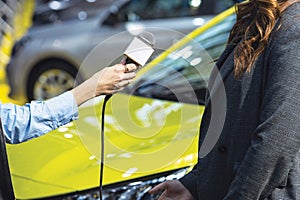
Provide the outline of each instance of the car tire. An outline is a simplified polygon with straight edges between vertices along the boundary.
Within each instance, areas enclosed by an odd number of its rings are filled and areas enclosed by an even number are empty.
[[[75,67],[68,63],[60,60],[49,60],[40,63],[35,66],[31,72],[28,80],[27,93],[28,100],[45,100],[53,97],[73,88],[78,83],[82,82],[82,78],[78,75],[77,70]]]

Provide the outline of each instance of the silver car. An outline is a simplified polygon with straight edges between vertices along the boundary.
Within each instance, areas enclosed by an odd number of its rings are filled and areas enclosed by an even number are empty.
[[[148,31],[153,33],[156,37],[156,44],[154,47],[158,53],[166,49],[197,27],[202,25],[212,17],[217,11],[217,1],[165,0],[102,0],[103,4],[98,9],[98,15],[82,20],[71,20],[59,23],[36,26],[32,27],[27,34],[19,41],[15,43],[12,53],[10,62],[7,67],[7,71],[8,81],[11,89],[10,93],[10,97],[18,100],[23,99],[29,100],[36,99],[48,99],[71,88],[77,83],[82,81],[97,71],[104,67],[118,62],[124,51],[134,36],[143,31]],[[81,64],[86,57],[97,45],[101,47],[98,58],[97,66],[90,66],[81,71]]]

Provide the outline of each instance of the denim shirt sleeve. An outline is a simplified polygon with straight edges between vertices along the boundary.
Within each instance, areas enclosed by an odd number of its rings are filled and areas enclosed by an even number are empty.
[[[53,98],[46,101],[33,101],[22,106],[18,106],[13,104],[2,104],[0,101],[0,114],[3,125],[3,129],[8,143],[20,143],[40,136],[72,121],[78,119],[78,108],[75,102],[73,94],[69,91],[58,96]]]

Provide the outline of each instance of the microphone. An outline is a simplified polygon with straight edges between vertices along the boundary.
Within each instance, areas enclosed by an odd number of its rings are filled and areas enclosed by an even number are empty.
[[[156,37],[152,33],[144,31],[133,39],[129,45],[124,52],[124,56],[120,63],[124,64],[124,65],[133,63],[133,64],[137,65],[138,68],[144,66],[153,53],[154,51],[153,47],[156,41]],[[107,95],[106,94],[105,98],[106,102],[112,95]]]
[[[123,64],[128,64],[132,63],[140,67],[144,66],[153,53],[154,51],[153,47],[156,41],[155,37],[152,33],[144,31],[133,39],[125,51],[123,60],[120,62]]]

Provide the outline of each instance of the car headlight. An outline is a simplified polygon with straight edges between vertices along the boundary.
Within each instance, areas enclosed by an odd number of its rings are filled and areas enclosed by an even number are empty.
[[[178,170],[171,172],[169,172],[142,178],[137,180],[124,183],[120,183],[109,186],[105,186],[103,189],[103,200],[151,200],[157,199],[158,195],[151,195],[147,192],[154,186],[167,180],[174,180],[179,179],[185,175],[189,170],[191,168],[186,168]],[[65,195],[64,197],[54,198],[52,199],[73,200],[99,200],[99,188],[95,188],[90,190],[71,194],[69,195]]]

